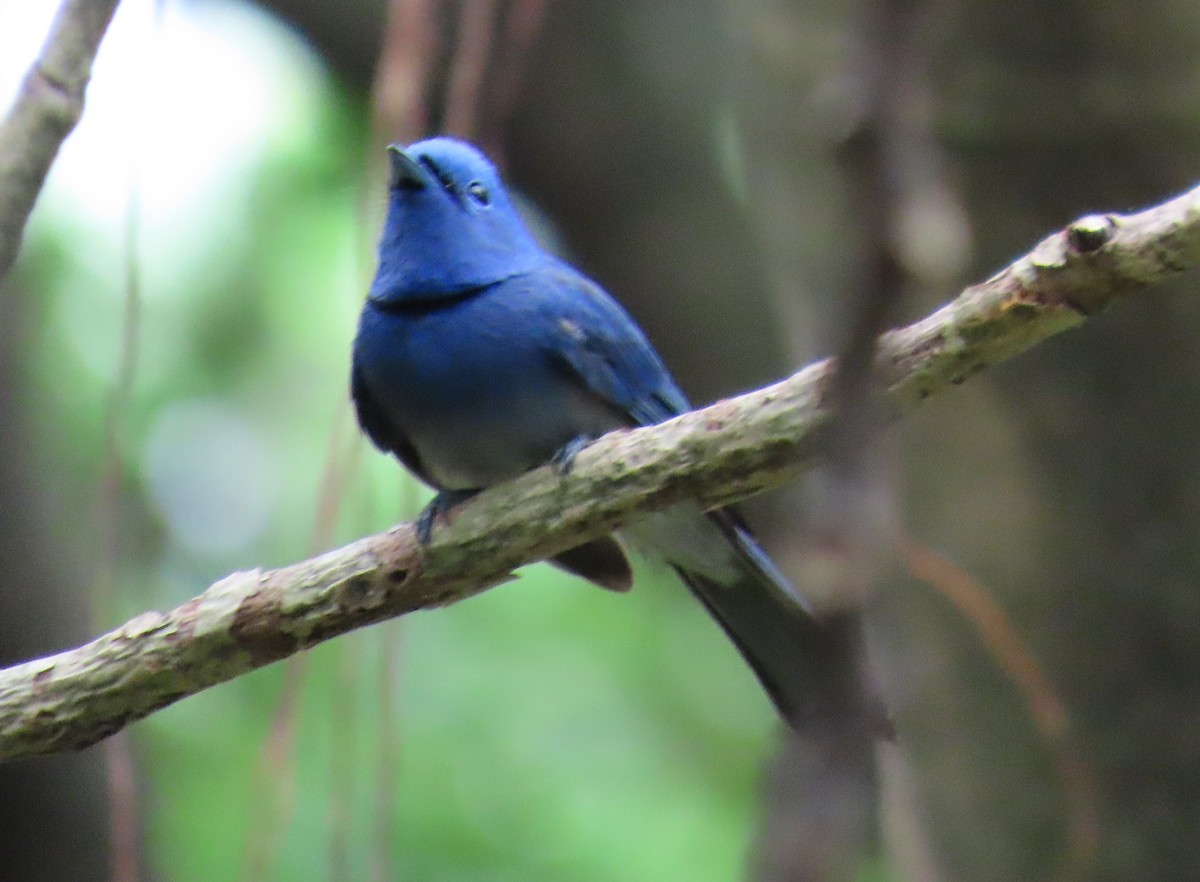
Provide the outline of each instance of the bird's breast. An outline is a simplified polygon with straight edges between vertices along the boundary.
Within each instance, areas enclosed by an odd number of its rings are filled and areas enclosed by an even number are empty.
[[[425,474],[440,488],[475,489],[504,481],[549,460],[562,446],[580,435],[598,435],[620,424],[613,411],[553,364],[536,332],[538,323],[520,311],[490,302],[486,294],[442,309],[423,312],[386,312],[367,304],[356,341],[357,360],[373,399],[397,432],[415,449]]]

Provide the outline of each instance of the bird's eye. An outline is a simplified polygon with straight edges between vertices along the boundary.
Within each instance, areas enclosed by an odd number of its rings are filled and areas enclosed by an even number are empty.
[[[473,181],[467,186],[467,191],[474,200],[479,204],[485,206],[490,204],[490,195],[485,185],[478,181]]]

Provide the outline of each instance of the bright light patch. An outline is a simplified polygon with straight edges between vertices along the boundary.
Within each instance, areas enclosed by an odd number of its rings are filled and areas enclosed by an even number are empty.
[[[0,0],[0,102],[6,110],[12,101],[26,72],[36,57],[45,39],[57,8],[57,4],[48,2],[30,3],[25,0]]]
[[[63,146],[35,212],[28,238],[31,246],[41,237],[55,240],[62,258],[53,282],[58,333],[88,371],[104,383],[111,382],[118,362],[132,198],[137,200],[136,261],[146,313],[140,345],[142,367],[161,375],[186,348],[179,336],[186,330],[185,298],[195,296],[197,279],[212,279],[214,255],[236,256],[249,240],[256,180],[269,158],[318,150],[322,108],[330,93],[320,61],[293,31],[252,4],[222,0],[194,3],[123,0],[102,45],[88,90],[84,118]],[[56,4],[0,0],[0,103],[9,104],[45,39]]]
[[[81,228],[76,259],[98,274],[119,277],[119,255],[132,192],[139,193],[141,224],[139,250],[145,264],[169,260],[172,276],[202,268],[214,236],[236,236],[244,219],[248,173],[256,168],[269,148],[312,141],[317,135],[318,108],[327,91],[319,61],[290,29],[251,4],[238,2],[164,3],[160,12],[154,0],[124,0],[96,58],[83,121],[65,143],[47,184],[39,213],[68,217]],[[0,0],[0,101],[10,102],[47,33],[55,4]],[[186,286],[147,286],[146,297],[168,295]]]

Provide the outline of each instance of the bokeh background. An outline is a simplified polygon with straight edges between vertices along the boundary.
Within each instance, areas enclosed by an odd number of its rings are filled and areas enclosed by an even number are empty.
[[[83,122],[66,144],[35,214],[18,268],[0,292],[0,661],[16,661],[64,648],[147,607],[172,607],[234,569],[285,564],[413,515],[425,493],[357,438],[346,393],[347,357],[383,202],[383,144],[442,129],[479,139],[500,158],[547,238],[630,307],[696,402],[752,387],[839,346],[862,280],[863,232],[885,214],[908,280],[892,319],[915,318],[1081,213],[1146,205],[1200,180],[1200,6],[1186,0],[981,0],[874,3],[771,0],[344,0],[126,0],[100,52]],[[629,597],[595,591],[541,565],[469,602],[353,634],[162,711],[100,749],[0,767],[0,877],[27,880],[732,880],[1195,880],[1200,872],[1200,359],[1195,276],[1147,296],[935,400],[876,449],[896,553],[876,572],[861,645],[900,729],[895,745],[874,746],[844,720],[786,739],[735,652],[671,577],[646,569]],[[896,45],[892,126],[909,160],[899,194],[866,189],[844,146],[870,113],[860,72]],[[803,582],[806,530],[831,494],[811,485],[756,502],[751,513],[772,550]],[[0,100],[7,102],[43,39],[54,4],[0,1]],[[824,649],[833,668],[857,656],[859,620],[850,614]],[[941,576],[914,565],[914,542],[937,550]]]

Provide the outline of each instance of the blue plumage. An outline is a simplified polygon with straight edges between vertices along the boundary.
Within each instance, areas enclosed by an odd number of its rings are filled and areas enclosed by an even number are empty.
[[[439,509],[472,492],[517,476],[611,429],[661,422],[689,406],[646,338],[625,311],[592,281],[542,249],[525,227],[492,164],[475,148],[450,138],[434,138],[403,149],[391,146],[392,171],[387,218],[380,243],[378,270],[363,310],[353,352],[352,393],[361,427],[378,447],[393,454],[440,494],[423,521],[428,528]],[[816,711],[803,638],[812,628],[796,593],[729,510],[707,513],[690,504],[675,507],[621,531],[621,539],[674,566],[738,646],[784,717],[796,726]],[[608,588],[624,590],[632,578],[621,548],[609,538],[563,554],[553,562]]]

